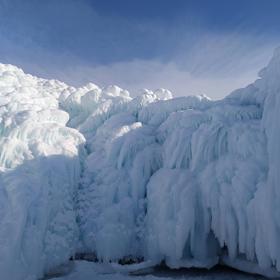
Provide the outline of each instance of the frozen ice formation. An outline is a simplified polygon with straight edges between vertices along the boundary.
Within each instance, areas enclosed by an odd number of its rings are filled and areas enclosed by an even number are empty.
[[[48,81],[27,75],[14,66],[0,64],[0,71],[0,163],[0,271],[1,279],[36,279],[61,263],[66,262],[75,251],[78,233],[74,200],[77,192],[77,186],[80,174],[80,162],[79,153],[82,157],[84,138],[78,131],[65,126],[69,118],[67,113],[59,109],[58,95],[66,88],[65,84],[55,81]]]
[[[20,69],[9,65],[0,65],[0,143],[1,147],[0,154],[0,273],[11,279],[36,279],[66,261],[77,252],[94,252],[101,261],[116,261],[125,257],[143,258],[156,264],[164,261],[169,267],[212,267],[219,262],[246,271],[272,276],[280,276],[280,159],[280,49],[277,49],[268,66],[260,72],[260,78],[248,87],[237,90],[222,100],[213,101],[205,96],[190,96],[174,98],[168,90],[162,89],[154,91],[144,90],[133,99],[127,91],[113,85],[102,89],[91,83],[78,89],[54,80],[49,81],[24,74]]]

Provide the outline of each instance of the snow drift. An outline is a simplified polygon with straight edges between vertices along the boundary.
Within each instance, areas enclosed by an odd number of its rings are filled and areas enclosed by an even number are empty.
[[[244,270],[274,276],[280,271],[280,217],[279,213],[280,185],[280,49],[278,49],[267,67],[260,72],[260,78],[246,88],[237,90],[222,100],[212,101],[205,96],[191,96],[176,98],[167,90],[161,89],[154,91],[145,90],[133,99],[126,90],[113,86],[101,89],[93,83],[77,89],[56,81],[48,81],[27,75],[17,68],[9,65],[0,65],[1,120],[0,157],[1,170],[0,183],[1,216],[0,223],[0,270],[3,275],[13,275],[13,279],[35,278],[65,262],[76,252],[94,252],[102,261],[116,261],[124,257],[141,258],[157,263],[164,261],[171,267],[211,267],[219,262]]]

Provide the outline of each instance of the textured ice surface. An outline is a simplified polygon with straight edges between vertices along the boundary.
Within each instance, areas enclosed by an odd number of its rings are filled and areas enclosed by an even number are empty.
[[[92,108],[92,112],[76,127],[86,135],[89,155],[86,161],[79,193],[79,206],[80,227],[84,250],[96,252],[99,258],[105,260],[115,260],[127,256],[142,256],[146,259],[159,263],[164,260],[170,267],[210,267],[224,259],[227,264],[248,270],[252,262],[251,270],[271,276],[276,270],[280,271],[280,228],[279,207],[280,169],[280,51],[277,49],[268,67],[260,72],[260,79],[246,88],[235,91],[223,100],[213,102],[204,96],[173,98],[168,93],[161,101],[161,95],[145,91],[143,95],[131,100],[120,91],[115,91],[107,97],[103,95]],[[83,104],[79,103],[79,110],[83,112]]]
[[[79,149],[82,153],[84,138],[78,131],[65,126],[69,118],[67,113],[59,109],[57,96],[67,86],[56,81],[47,81],[27,75],[17,68],[9,65],[0,65],[0,163],[0,269],[1,279],[36,279],[48,271],[60,264],[67,261],[74,252],[78,237],[78,231],[74,204],[80,172]]]
[[[205,96],[193,96],[174,98],[168,90],[160,89],[155,91],[143,90],[136,98],[131,98],[128,92],[116,86],[111,86],[102,89],[92,83],[80,88],[74,88],[57,81],[48,81],[27,75],[17,68],[9,65],[0,65],[0,215],[0,273],[11,279],[35,279],[65,262],[76,252],[94,252],[100,260],[115,261],[128,256],[158,263],[164,260],[169,267],[211,267],[219,262],[245,270],[272,276],[280,269],[280,102],[280,50],[276,50],[273,58],[267,67],[260,72],[260,79],[246,88],[237,90],[221,101],[212,101]]]

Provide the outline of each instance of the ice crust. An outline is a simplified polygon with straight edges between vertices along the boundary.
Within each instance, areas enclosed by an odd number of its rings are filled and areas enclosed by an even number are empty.
[[[128,256],[142,258],[157,264],[164,260],[169,267],[211,267],[220,262],[237,267],[242,270],[256,272],[270,276],[280,272],[280,123],[280,49],[277,49],[268,66],[260,72],[260,78],[246,88],[237,90],[222,100],[213,101],[205,96],[190,96],[174,98],[168,90],[162,89],[154,91],[144,90],[133,99],[127,91],[113,85],[102,89],[91,83],[78,89],[54,80],[49,81],[24,74],[21,69],[8,65],[0,65],[0,165],[1,169],[0,182],[0,275],[13,275],[11,279],[36,279],[65,261],[76,252],[94,252],[101,261],[115,261]]]

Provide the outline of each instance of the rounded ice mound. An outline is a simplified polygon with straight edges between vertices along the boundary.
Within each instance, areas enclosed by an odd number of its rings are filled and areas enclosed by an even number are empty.
[[[156,90],[155,89],[154,94],[161,100],[167,100],[172,98],[173,97],[171,92],[170,91],[166,89],[161,88]]]
[[[109,86],[108,86],[104,88],[103,87],[102,93],[109,96],[118,96],[129,97],[129,92],[126,90],[124,90],[119,87],[115,85],[111,85]]]

